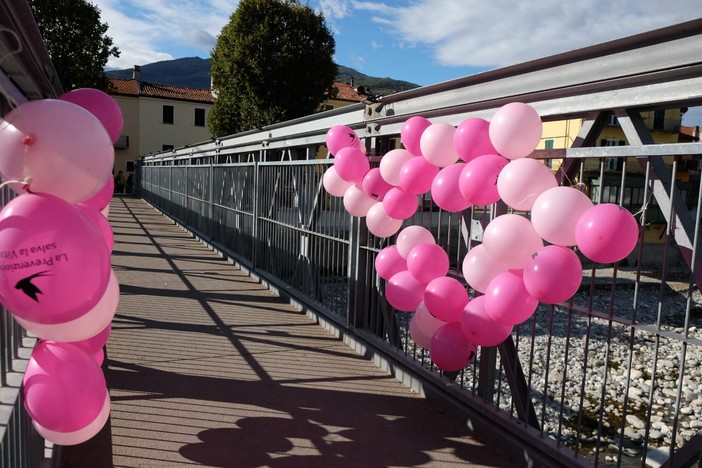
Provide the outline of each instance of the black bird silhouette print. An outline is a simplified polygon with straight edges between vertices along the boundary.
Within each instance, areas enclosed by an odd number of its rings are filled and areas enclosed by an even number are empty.
[[[14,288],[20,290],[23,292],[29,297],[35,301],[39,302],[38,294],[43,294],[41,290],[37,286],[32,283],[32,280],[38,277],[45,276],[50,272],[46,270],[34,274],[17,282]]]

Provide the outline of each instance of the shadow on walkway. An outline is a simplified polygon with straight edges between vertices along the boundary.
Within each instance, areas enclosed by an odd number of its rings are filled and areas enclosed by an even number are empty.
[[[121,300],[107,347],[106,375],[112,399],[111,427],[84,449],[83,465],[72,455],[74,466],[97,466],[88,452],[111,450],[114,467],[168,467],[191,466],[232,467],[275,467],[512,466],[516,463],[492,447],[485,446],[465,428],[356,353],[311,320],[174,225],[140,199],[117,198],[112,201],[110,217],[116,239],[112,261],[121,286]]]

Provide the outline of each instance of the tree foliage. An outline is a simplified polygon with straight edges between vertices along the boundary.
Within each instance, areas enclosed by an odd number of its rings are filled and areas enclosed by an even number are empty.
[[[28,0],[35,19],[64,90],[89,87],[107,91],[110,83],[104,72],[104,68],[110,56],[119,57],[120,53],[118,48],[114,47],[112,38],[106,35],[108,24],[100,22],[100,9],[86,0]]]
[[[333,85],[337,71],[333,58],[335,42],[321,15],[296,0],[242,0],[221,32],[211,57],[213,85],[218,95],[209,117],[209,128],[214,137],[236,133],[311,114],[317,110],[322,102],[333,93]]]

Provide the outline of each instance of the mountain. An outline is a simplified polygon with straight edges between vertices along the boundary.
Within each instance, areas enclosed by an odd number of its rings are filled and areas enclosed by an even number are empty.
[[[141,76],[142,80],[154,83],[175,86],[182,86],[205,89],[210,87],[210,60],[197,57],[190,57],[152,63],[141,66]],[[371,94],[387,95],[396,92],[420,87],[419,85],[405,81],[395,80],[389,77],[381,78],[366,75],[346,66],[338,65],[337,81],[349,83],[353,82],[354,87],[362,86]],[[132,68],[122,70],[110,70],[105,72],[109,77],[127,79],[132,78]]]

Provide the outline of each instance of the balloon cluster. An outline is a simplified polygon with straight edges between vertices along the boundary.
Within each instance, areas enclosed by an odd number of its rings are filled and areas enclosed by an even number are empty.
[[[625,258],[635,248],[639,232],[638,224],[630,212],[614,204],[594,204],[577,188],[559,185],[552,171],[539,160],[527,158],[535,149],[542,136],[542,122],[537,112],[528,104],[513,102],[498,109],[491,120],[469,118],[455,127],[447,123],[433,123],[421,116],[410,117],[403,125],[400,138],[405,149],[394,149],[384,155],[378,169],[371,169],[354,132],[346,126],[334,126],[327,132],[327,145],[334,158],[334,165],[325,172],[323,182],[325,188],[332,196],[343,197],[345,209],[354,216],[365,217],[368,230],[377,237],[397,236],[397,243],[381,250],[375,261],[376,274],[387,281],[385,292],[388,302],[399,311],[414,312],[408,331],[417,345],[429,349],[432,359],[439,368],[450,371],[460,370],[472,361],[478,346],[495,346],[508,337],[514,327],[531,317],[539,303],[554,304],[567,300],[575,294],[582,282],[582,264],[573,247],[594,262],[613,263]],[[408,226],[401,230],[403,222],[417,211],[419,196],[427,193],[443,211],[455,212],[502,201],[514,211],[496,217],[485,227],[482,243],[468,250],[462,264],[463,278],[478,296],[471,299],[463,283],[447,275],[450,263],[446,252],[436,244],[431,232],[420,226]]]
[[[109,416],[110,400],[101,366],[104,357],[103,348],[108,339],[119,300],[119,286],[110,262],[114,239],[112,229],[107,219],[113,188],[114,143],[121,133],[123,123],[121,109],[110,96],[98,90],[85,88],[71,91],[56,99],[29,101],[14,108],[0,122],[0,176],[18,194],[0,210],[0,300],[19,324],[39,338],[28,363],[23,382],[24,403],[36,429],[44,438],[58,445],[74,445],[90,439],[103,427]]]

